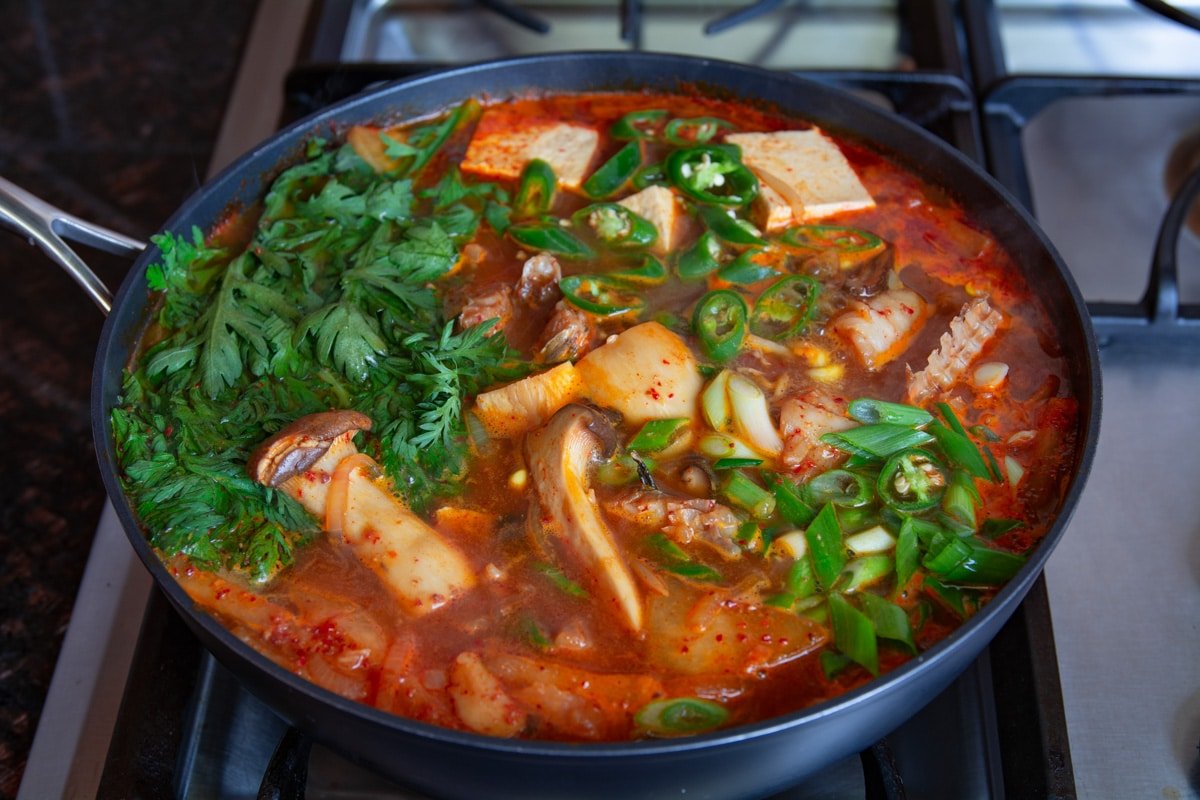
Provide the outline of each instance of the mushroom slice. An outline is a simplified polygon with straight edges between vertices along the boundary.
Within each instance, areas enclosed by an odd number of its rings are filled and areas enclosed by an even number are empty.
[[[247,465],[247,471],[253,479],[264,485],[279,489],[299,502],[314,516],[325,516],[325,499],[330,476],[344,458],[357,452],[351,439],[360,430],[371,430],[371,418],[352,410],[336,410],[308,415],[291,423],[263,442],[252,452]]]
[[[358,453],[351,439],[357,431],[371,428],[371,419],[355,411],[340,410],[309,415],[298,419],[261,444],[251,455],[247,472],[260,483],[278,488],[301,503],[311,514],[325,521],[324,528],[349,544],[358,559],[374,571],[405,610],[414,615],[424,614],[449,602],[476,584],[474,574],[464,555],[406,507],[392,491],[389,483],[378,476],[378,466],[368,457]]]
[[[547,425],[528,436],[526,443],[526,458],[547,526],[566,546],[593,578],[600,594],[630,631],[641,632],[643,625],[643,606],[633,576],[600,512],[589,484],[589,472],[596,461],[615,444],[615,437],[608,419],[598,410],[572,403],[557,412]]]

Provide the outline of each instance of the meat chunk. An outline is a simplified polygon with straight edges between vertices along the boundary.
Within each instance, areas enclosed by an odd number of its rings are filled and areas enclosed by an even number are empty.
[[[535,307],[547,304],[559,296],[558,283],[562,277],[561,267],[555,258],[547,253],[539,253],[526,260],[522,268],[522,272],[516,288],[517,297],[527,304]]]
[[[903,352],[924,321],[926,307],[922,298],[910,289],[897,282],[894,287],[872,297],[849,303],[845,312],[833,321],[832,329],[852,345],[864,366],[871,370],[880,368]]]
[[[547,119],[518,119],[505,109],[489,109],[481,117],[460,167],[462,172],[495,178],[518,179],[528,161],[536,159],[546,161],[554,171],[559,186],[576,190],[582,184],[599,147],[599,135],[596,129]]]
[[[595,345],[599,338],[599,330],[593,317],[564,300],[559,300],[540,337],[537,349],[538,359],[545,363],[554,363],[577,359],[588,353]]]
[[[643,527],[661,531],[678,543],[686,545],[696,542],[706,545],[726,559],[740,558],[741,551],[736,541],[740,521],[731,509],[709,498],[683,498],[645,489],[634,489],[608,507],[609,512]]]
[[[949,390],[957,381],[996,333],[1003,322],[1003,315],[991,307],[985,298],[980,297],[969,302],[949,324],[949,331],[941,336],[939,347],[930,354],[926,368],[915,374],[910,374],[907,395],[908,402],[919,405],[938,393]]]
[[[856,424],[845,415],[845,403],[836,401],[820,392],[808,392],[785,400],[781,408],[780,421],[784,444],[782,459],[784,463],[793,473],[805,478],[819,473],[834,466],[844,456],[841,452],[822,443],[819,438],[825,433],[841,431],[852,427]]]
[[[765,219],[777,229],[791,223],[818,220],[841,212],[871,208],[876,204],[837,145],[815,127],[807,130],[730,134],[725,141],[741,147],[743,163],[773,192],[765,193]],[[778,205],[781,198],[790,209],[790,221],[781,223],[785,213]]]
[[[494,335],[502,331],[513,318],[513,289],[507,286],[499,286],[485,293],[469,298],[459,314],[459,326],[463,329],[474,327],[488,320],[496,320],[487,335]]]
[[[680,212],[680,208],[674,193],[668,188],[661,186],[651,186],[619,201],[620,204],[653,224],[658,233],[658,238],[651,247],[651,251],[663,256],[675,249],[678,240],[676,227]]]

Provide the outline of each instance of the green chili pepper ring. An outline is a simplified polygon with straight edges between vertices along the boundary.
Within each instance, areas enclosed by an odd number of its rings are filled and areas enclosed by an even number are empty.
[[[900,511],[911,512],[926,510],[935,506],[946,491],[948,480],[946,469],[932,453],[919,448],[909,448],[894,454],[885,463],[878,476],[877,489],[883,502]]]
[[[810,276],[793,275],[782,278],[767,289],[756,300],[750,319],[750,330],[756,335],[776,340],[787,340],[803,332],[813,313],[820,290],[820,284]]]
[[[673,151],[665,161],[667,174],[674,186],[696,201],[703,203],[734,207],[744,206],[753,200],[759,189],[758,180],[750,170],[744,166],[730,148],[712,145],[702,145]]]
[[[704,295],[698,303],[693,316],[693,327],[707,356],[715,361],[724,362],[734,357],[740,349],[747,332],[747,307],[741,296],[732,290],[714,290]]]

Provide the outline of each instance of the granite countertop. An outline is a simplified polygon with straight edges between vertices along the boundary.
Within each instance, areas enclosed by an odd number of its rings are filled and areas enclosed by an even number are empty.
[[[0,5],[0,175],[74,214],[139,238],[151,235],[202,179],[256,4],[206,0],[183,4],[105,0],[31,0]],[[0,439],[5,445],[0,471],[0,798],[15,797],[105,496],[91,439],[89,399],[92,366],[103,318],[88,298],[39,252],[6,231],[0,232]],[[86,259],[112,289],[119,285],[130,263],[123,259],[85,253]]]

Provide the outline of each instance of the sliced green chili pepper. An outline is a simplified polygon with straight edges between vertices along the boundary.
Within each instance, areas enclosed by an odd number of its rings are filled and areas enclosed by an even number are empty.
[[[609,247],[620,249],[635,249],[649,246],[657,240],[658,232],[655,225],[626,207],[616,203],[605,202],[589,205],[579,210],[571,218],[576,225],[587,226],[599,240]]]
[[[616,316],[629,313],[638,313],[644,308],[645,302],[638,294],[635,288],[624,282],[601,275],[571,275],[559,281],[559,287],[565,299],[585,311],[601,316]]]
[[[757,195],[759,188],[757,177],[727,148],[710,145],[701,145],[672,152],[666,159],[666,172],[674,186],[698,202],[722,206],[737,207],[746,205]]]
[[[680,278],[687,280],[699,278],[706,276],[717,270],[720,266],[718,259],[721,252],[721,247],[716,235],[709,231],[705,231],[692,246],[681,255],[676,265],[676,271]]]
[[[651,186],[664,186],[669,183],[663,163],[657,163],[640,168],[634,175],[632,179],[632,184],[634,188],[640,191]]]
[[[548,212],[554,202],[556,187],[556,177],[551,165],[540,159],[533,159],[528,162],[523,170],[513,208],[518,218],[538,217]]]
[[[596,469],[594,478],[602,484],[608,486],[623,486],[641,479],[641,469],[652,471],[658,466],[655,461],[643,455],[640,460],[636,460],[627,453],[620,453],[602,463]]]
[[[747,308],[741,296],[730,290],[716,290],[709,292],[701,298],[694,311],[692,325],[706,355],[714,361],[724,362],[734,357],[740,349],[747,331]]]
[[[722,130],[729,130],[734,129],[734,125],[722,119],[711,117],[700,117],[696,118],[679,118],[671,120],[664,129],[664,137],[667,142],[676,146],[687,146],[706,143],[713,139]]]
[[[830,225],[807,225],[787,229],[781,239],[787,244],[801,249],[817,251],[833,250],[837,252],[840,266],[847,267],[882,249],[886,245],[880,237],[868,231],[853,227]]]
[[[659,286],[665,284],[668,277],[666,269],[662,262],[652,255],[646,255],[634,266],[609,273],[609,277],[633,284],[644,286]]]
[[[739,246],[766,246],[768,243],[753,224],[748,221],[730,216],[728,212],[718,208],[707,207],[700,209],[700,216],[709,230],[722,240]]]
[[[880,497],[887,505],[904,512],[922,511],[934,507],[942,497],[949,482],[946,469],[933,454],[919,448],[910,448],[891,455],[880,471],[876,486]]]
[[[550,252],[569,260],[584,260],[594,258],[595,254],[591,248],[555,221],[551,220],[509,225],[506,232],[516,243],[534,250]]]
[[[664,109],[645,109],[631,112],[625,115],[611,126],[609,133],[614,139],[626,140],[654,138],[660,123],[667,116],[668,111]]]
[[[676,698],[651,701],[634,715],[635,722],[649,733],[666,736],[684,734],[693,734],[713,729],[722,725],[728,720],[728,712],[723,706],[711,701],[695,698]]]
[[[582,187],[585,194],[593,199],[601,199],[609,197],[622,189],[630,180],[641,165],[641,151],[638,141],[632,141],[625,145],[586,180]]]
[[[829,503],[837,506],[858,507],[866,505],[872,501],[873,495],[869,481],[861,475],[845,470],[835,469],[823,473],[815,477],[804,486],[805,501],[811,506],[819,506]]]
[[[750,329],[756,335],[776,340],[787,340],[803,332],[815,308],[821,285],[812,277],[792,275],[782,278],[762,293],[755,302],[750,319]]]
[[[750,285],[780,275],[779,271],[769,266],[758,263],[753,259],[763,251],[759,250],[747,250],[737,256],[734,260],[720,268],[717,272],[717,277],[727,282],[742,285]]]
[[[673,418],[671,419],[660,419],[648,421],[633,438],[628,445],[628,449],[644,453],[651,453],[663,450],[678,438],[686,429],[690,423],[690,418]]]
[[[534,563],[534,569],[544,575],[560,590],[572,596],[583,598],[588,596],[587,591],[577,583],[569,578],[563,571],[554,565],[542,562]]]

